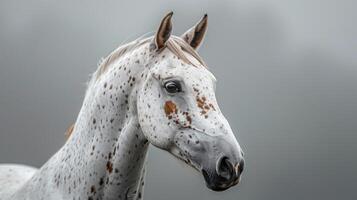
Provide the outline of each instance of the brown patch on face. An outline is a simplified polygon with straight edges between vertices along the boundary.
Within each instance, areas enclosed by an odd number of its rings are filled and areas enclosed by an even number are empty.
[[[168,117],[172,114],[177,113],[177,109],[176,104],[171,101],[166,101],[164,106],[164,110],[167,117]]]
[[[164,106],[164,110],[166,115],[169,120],[173,120],[174,123],[183,127],[190,127],[190,126],[192,123],[192,119],[189,113],[184,111],[184,112],[178,110],[176,104],[171,101],[166,101]],[[183,115],[184,116],[186,120],[184,121],[180,121],[179,119],[179,115]]]
[[[214,110],[214,111],[216,110],[213,105],[212,103],[207,103],[207,100],[205,96],[200,97],[199,91],[196,98],[197,105],[201,110],[201,115],[204,115],[205,118],[208,118],[208,114],[207,114],[210,109]]]

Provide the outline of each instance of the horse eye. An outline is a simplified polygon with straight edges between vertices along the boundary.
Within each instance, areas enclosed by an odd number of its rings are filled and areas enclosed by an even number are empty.
[[[169,81],[165,83],[164,86],[164,87],[167,92],[172,94],[177,93],[182,91],[182,89],[180,83],[176,81]]]

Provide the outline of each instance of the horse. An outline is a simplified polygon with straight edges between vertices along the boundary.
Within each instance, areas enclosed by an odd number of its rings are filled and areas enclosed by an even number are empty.
[[[207,13],[200,21],[181,36],[172,35],[172,11],[162,19],[154,36],[144,36],[120,46],[106,57],[100,64],[90,79],[81,109],[75,122],[67,132],[67,141],[41,168],[12,164],[0,164],[0,199],[29,200],[56,199],[143,199],[145,181],[147,152],[150,145],[165,150],[203,175],[207,187],[214,191],[223,191],[239,183],[244,166],[243,152],[233,133],[231,127],[219,108],[215,95],[216,80],[197,51],[203,40],[207,29]]]

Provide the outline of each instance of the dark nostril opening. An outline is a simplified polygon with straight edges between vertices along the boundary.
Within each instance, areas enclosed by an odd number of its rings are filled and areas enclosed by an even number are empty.
[[[224,158],[220,159],[217,167],[217,172],[219,176],[225,178],[223,179],[229,180],[231,179],[233,174],[234,168],[232,164],[229,160],[228,157],[222,157]]]
[[[238,175],[241,175],[242,171],[243,173],[245,162],[243,158],[239,163],[238,170]]]

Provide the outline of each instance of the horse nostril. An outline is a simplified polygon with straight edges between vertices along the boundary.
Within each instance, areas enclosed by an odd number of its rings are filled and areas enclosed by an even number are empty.
[[[245,162],[243,158],[242,158],[238,165],[238,175],[239,177],[242,173],[244,169],[244,166]]]
[[[227,181],[231,180],[233,176],[234,170],[233,164],[231,162],[228,157],[224,157],[220,159],[217,164],[217,174],[221,177],[227,180]]]

